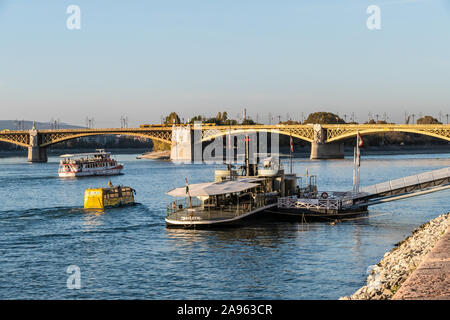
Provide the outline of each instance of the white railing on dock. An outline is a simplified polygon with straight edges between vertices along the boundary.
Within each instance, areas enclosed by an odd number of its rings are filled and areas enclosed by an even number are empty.
[[[420,174],[397,179],[361,188],[361,192],[366,192],[370,194],[376,194],[414,186],[431,182],[439,180],[444,179],[450,178],[450,167],[441,169],[427,172]]]
[[[335,210],[339,210],[341,206],[341,201],[336,199],[299,199],[295,197],[284,197],[278,199],[278,208],[282,208],[291,209],[295,208],[298,209],[313,209],[315,210],[320,209]]]

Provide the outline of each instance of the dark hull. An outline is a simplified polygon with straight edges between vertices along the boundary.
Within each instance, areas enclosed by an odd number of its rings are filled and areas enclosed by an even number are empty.
[[[219,222],[208,224],[174,224],[166,223],[166,228],[173,229],[216,229],[236,227],[244,227],[250,225],[254,225],[255,221],[260,222],[266,220],[270,220],[272,216],[271,212],[268,210],[272,210],[275,208],[271,208],[271,209],[258,212],[255,214],[247,216],[237,220],[226,222]]]
[[[285,220],[296,221],[329,221],[351,219],[356,217],[363,216],[368,214],[367,206],[362,207],[336,212],[338,211],[323,212],[301,209],[287,209],[275,208],[271,210],[275,217]]]

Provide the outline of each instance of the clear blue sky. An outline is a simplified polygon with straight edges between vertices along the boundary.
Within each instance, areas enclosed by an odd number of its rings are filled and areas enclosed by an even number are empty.
[[[130,126],[160,121],[161,116],[175,110],[184,118],[197,114],[211,116],[226,109],[233,118],[245,107],[249,115],[267,123],[269,114],[297,119],[314,111],[331,111],[349,115],[354,112],[358,121],[366,120],[369,112],[381,115],[386,112],[391,121],[404,122],[404,112],[436,115],[450,113],[450,5],[448,0],[409,1],[405,0],[309,0],[284,1],[248,0],[168,0],[164,1],[48,0],[0,0],[0,119],[20,119],[48,121],[53,117],[72,124],[84,124],[86,116],[95,117],[96,127],[120,126],[120,115],[128,116]],[[68,30],[66,9],[71,3],[81,7],[81,30]],[[381,30],[368,30],[366,8],[373,3],[381,8]]]

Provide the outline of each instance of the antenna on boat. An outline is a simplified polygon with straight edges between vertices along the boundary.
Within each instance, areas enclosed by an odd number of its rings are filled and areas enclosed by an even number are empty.
[[[246,176],[248,177],[250,174],[249,154],[249,137],[246,133],[245,138],[245,164]]]
[[[354,168],[353,175],[354,185],[353,190],[355,193],[359,192],[359,184],[360,176],[359,178],[360,162],[360,148],[363,144],[363,140],[358,130],[357,133],[356,146],[354,149]]]
[[[293,148],[294,144],[293,146],[293,140],[291,134],[290,137],[290,172],[292,175],[293,171],[293,166],[292,164],[293,150],[294,152]]]
[[[306,186],[310,185],[310,181],[309,176],[308,169],[306,166],[306,180],[305,184]]]
[[[247,135],[245,135],[245,163],[246,177],[258,175],[257,174],[257,164],[251,163],[250,162],[250,146],[249,144],[251,140],[249,136]],[[252,154],[252,159],[254,159],[254,154]]]
[[[188,195],[189,207],[190,208],[192,208],[191,196],[190,195],[188,181],[186,177],[185,176],[186,190],[186,194]]]

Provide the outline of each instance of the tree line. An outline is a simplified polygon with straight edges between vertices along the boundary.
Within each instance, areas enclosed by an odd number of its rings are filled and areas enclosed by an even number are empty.
[[[309,114],[303,122],[296,120],[279,121],[279,124],[295,125],[296,124],[358,124],[358,122],[352,121],[347,122],[338,115],[330,112],[314,112]],[[214,117],[207,117],[200,115],[195,116],[189,119],[186,123],[193,124],[196,122],[209,123],[213,123],[217,125],[250,125],[261,124],[248,117],[244,118],[240,123],[238,120],[228,118],[228,114],[225,110],[224,112],[220,112]],[[180,118],[176,112],[171,112],[165,119],[163,123],[167,125],[178,124],[184,123]],[[443,124],[437,119],[428,115],[426,115],[416,120],[416,124]],[[379,120],[371,119],[362,124],[388,124],[387,120]],[[405,123],[409,125],[410,118],[409,116]]]

